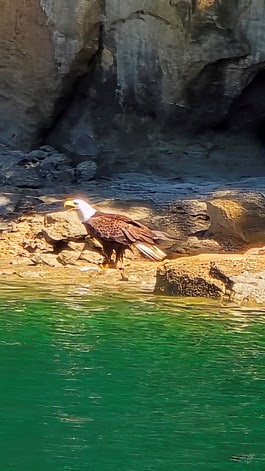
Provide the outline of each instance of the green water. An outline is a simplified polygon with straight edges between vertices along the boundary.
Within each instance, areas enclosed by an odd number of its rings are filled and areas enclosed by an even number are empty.
[[[55,295],[38,289],[34,292],[3,287],[0,302],[0,367],[1,375],[0,398],[0,471],[102,471],[249,470],[265,471],[265,314],[205,306],[194,307],[165,299],[118,295],[92,296],[85,288],[74,291],[63,289]]]

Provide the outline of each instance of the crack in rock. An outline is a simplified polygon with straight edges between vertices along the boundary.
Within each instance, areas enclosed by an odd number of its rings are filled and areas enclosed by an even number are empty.
[[[125,18],[120,18],[111,23],[110,28],[107,29],[109,29],[118,24],[127,22],[135,19],[139,19],[143,21],[145,21],[143,17],[148,16],[158,20],[162,22],[168,26],[172,23],[167,19],[150,11],[138,10],[129,15]]]

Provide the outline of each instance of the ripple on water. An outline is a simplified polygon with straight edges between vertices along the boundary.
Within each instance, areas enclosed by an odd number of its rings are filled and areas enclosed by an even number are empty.
[[[261,471],[265,466],[264,396],[265,392],[265,312],[221,306],[217,304],[151,296],[147,293],[119,293],[115,295],[109,292],[93,295],[88,288],[64,287],[56,290],[42,286],[37,288],[4,284],[0,300],[1,408],[0,469],[60,471],[64,470],[81,471],[88,469],[95,471],[125,469],[129,471],[157,470],[161,471],[220,469],[253,470]]]

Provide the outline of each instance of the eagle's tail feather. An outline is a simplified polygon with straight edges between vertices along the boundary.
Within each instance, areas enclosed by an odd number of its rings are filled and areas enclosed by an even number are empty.
[[[162,261],[166,256],[166,254],[156,246],[154,245],[150,246],[142,243],[137,243],[135,246],[143,255],[150,259],[154,261]]]

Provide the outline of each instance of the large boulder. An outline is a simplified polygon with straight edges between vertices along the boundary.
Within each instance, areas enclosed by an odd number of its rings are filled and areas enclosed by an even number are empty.
[[[50,242],[55,244],[60,241],[65,241],[71,239],[84,239],[87,235],[87,231],[84,225],[81,221],[76,211],[65,211],[59,212],[51,213],[45,216],[44,221],[43,236]]]
[[[5,172],[11,170],[17,165],[23,165],[23,162],[24,164],[26,158],[26,154],[18,150],[12,150],[0,144],[0,162],[1,180],[4,176]]]
[[[231,278],[232,285],[231,296],[231,300],[241,303],[258,304],[265,304],[265,270],[255,273],[251,273],[248,271],[242,273],[242,275],[238,275]]]
[[[76,168],[76,175],[78,182],[86,182],[94,178],[96,174],[97,170],[97,166],[95,162],[89,160],[79,163]]]
[[[265,255],[261,254],[247,253],[243,255],[235,254],[229,254],[201,255],[193,257],[184,257],[174,261],[168,262],[158,269],[155,289],[155,293],[169,295],[185,297],[203,297],[220,299],[237,302],[241,304],[265,304]]]
[[[61,170],[69,167],[69,158],[63,154],[55,153],[51,155],[47,154],[40,164],[39,164],[43,172],[52,172]]]
[[[4,184],[13,187],[11,188],[17,187],[34,189],[35,188],[40,188],[43,186],[43,182],[39,173],[35,168],[22,168],[18,166],[13,167],[15,168],[9,170],[4,173],[4,177],[3,182]]]
[[[210,226],[205,236],[223,241],[227,240],[227,244],[232,243],[240,245],[252,245],[265,243],[265,196],[261,193],[242,193],[235,195],[227,196],[213,199],[207,202],[207,210],[210,220]]]
[[[38,168],[40,173],[45,180],[47,184],[52,183],[71,183],[76,182],[75,171],[70,164],[70,159],[63,154],[53,153],[53,154],[46,156],[42,161],[38,163]]]

